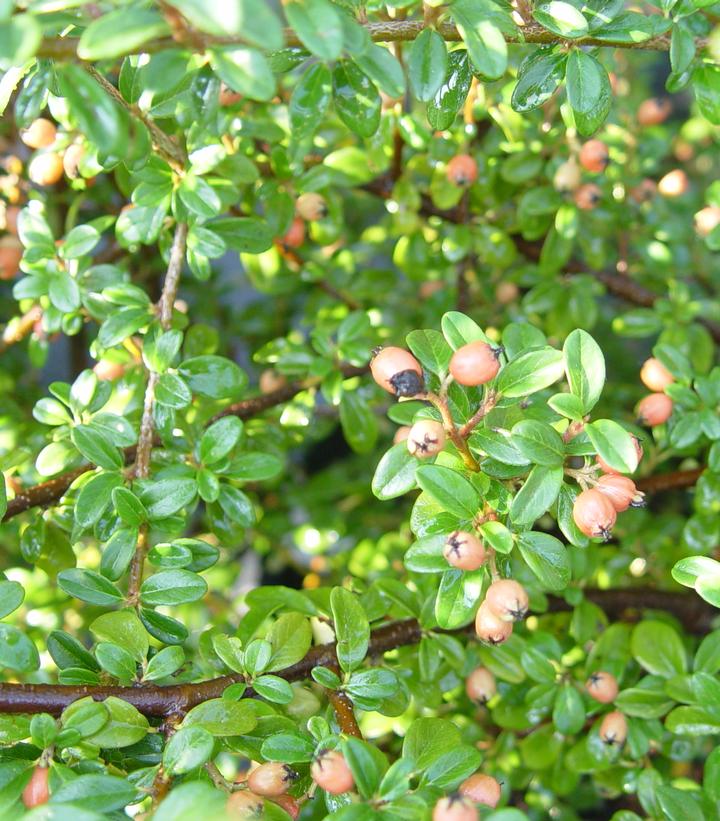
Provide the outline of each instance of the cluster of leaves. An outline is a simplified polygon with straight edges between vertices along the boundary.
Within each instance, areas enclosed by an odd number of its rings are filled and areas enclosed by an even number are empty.
[[[12,317],[3,337],[0,509],[9,507],[0,570],[0,743],[0,816],[86,821],[148,811],[156,821],[222,817],[245,760],[287,762],[300,774],[288,792],[303,802],[301,819],[429,820],[434,802],[479,769],[501,781],[503,809],[479,811],[494,821],[582,817],[592,811],[617,820],[714,818],[720,805],[720,758],[712,744],[720,729],[720,635],[654,606],[635,627],[607,617],[592,592],[623,588],[641,610],[647,586],[719,605],[720,377],[717,362],[720,224],[696,234],[693,212],[718,208],[719,44],[712,4],[694,0],[631,9],[613,0],[534,3],[322,0],[183,0],[129,3],[40,0],[0,5],[0,102],[4,110],[0,188],[22,252],[17,281],[0,284],[3,316]],[[492,398],[492,407],[465,437],[473,469],[451,441],[437,458],[421,461],[391,439],[397,426],[442,416],[421,398],[397,403],[362,375],[375,345],[405,341],[458,427]],[[573,502],[597,455],[616,471],[644,476],[704,468],[691,500],[681,491],[621,516],[610,545],[586,538],[572,519]],[[475,529],[492,552],[495,572],[520,580],[530,593],[532,616],[499,647],[481,645],[467,634],[491,572],[450,569],[442,551],[449,532]],[[673,416],[648,434],[633,418],[640,364],[651,350],[672,374]],[[501,370],[482,390],[447,380],[452,351],[475,340],[503,346]],[[602,173],[581,172],[600,192],[589,210],[555,178],[598,128],[611,162]],[[624,748],[603,745],[597,728],[608,709],[589,698],[582,683],[597,669],[613,673],[622,687],[613,705],[630,719]],[[644,128],[634,115],[659,64],[654,50],[670,50],[666,86],[680,115]],[[313,787],[309,765],[321,751],[340,748],[355,780],[355,792],[336,796]],[[463,683],[479,664],[494,673],[499,690],[486,707],[470,702]],[[37,764],[50,767],[49,805],[27,811],[21,796]],[[681,164],[691,183],[678,197],[637,193]],[[28,149],[19,138],[41,115],[57,125],[51,144]],[[478,179],[466,188],[447,177],[448,163],[460,153],[473,158]],[[179,300],[169,284],[179,226],[186,226]],[[367,740],[356,737],[332,706],[337,696],[354,706]],[[65,160],[62,179],[36,179],[31,164],[51,156]],[[297,226],[297,197],[319,194],[323,212]],[[396,640],[377,651],[372,634],[391,624]],[[262,368],[272,368],[277,394],[257,384]],[[266,818],[288,821],[286,810],[267,800]],[[10,681],[62,687],[26,692]],[[645,454],[639,465],[633,436],[641,436]],[[332,653],[312,647],[336,640]],[[170,296],[169,318],[157,305]]]

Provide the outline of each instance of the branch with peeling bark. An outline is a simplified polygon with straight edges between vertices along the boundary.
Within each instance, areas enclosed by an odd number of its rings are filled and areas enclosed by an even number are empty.
[[[244,676],[236,673],[201,682],[172,685],[104,686],[37,684],[0,684],[0,713],[27,713],[46,712],[58,716],[68,705],[81,698],[89,696],[98,701],[111,696],[122,698],[148,717],[181,716],[193,707],[210,699],[221,697],[227,686],[244,681]],[[698,635],[707,633],[720,612],[695,595],[641,588],[618,590],[584,590],[585,597],[603,610],[609,619],[636,621],[648,610],[660,610],[675,616],[689,632]],[[416,619],[384,624],[373,631],[368,648],[368,658],[377,659],[392,650],[418,643],[425,633]],[[300,662],[274,674],[290,682],[306,680],[315,666],[332,667],[337,664],[336,645],[331,643],[313,647]],[[548,612],[568,612],[571,608],[563,598],[548,596]],[[472,627],[466,627],[452,633],[469,633]],[[247,689],[246,697],[256,697],[252,689]],[[344,732],[349,732],[349,717]]]

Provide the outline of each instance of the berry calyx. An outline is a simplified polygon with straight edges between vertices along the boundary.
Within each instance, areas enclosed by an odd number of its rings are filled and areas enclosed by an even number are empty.
[[[619,474],[619,471],[612,468],[598,455],[596,459],[596,463],[603,473],[608,474]],[[638,464],[642,460],[644,453],[640,440],[635,436],[631,436],[636,451]]]
[[[588,183],[581,186],[575,191],[574,199],[576,206],[582,210],[591,210],[595,208],[602,198],[602,190],[595,183]]]
[[[458,793],[439,799],[433,810],[432,821],[477,821],[478,816],[477,810],[472,802]]]
[[[454,352],[449,365],[449,371],[455,381],[464,386],[477,386],[487,383],[496,376],[500,368],[499,357],[503,349],[494,347],[482,341],[476,341],[460,347]]]
[[[38,118],[31,123],[28,127],[20,132],[20,138],[24,144],[33,149],[47,148],[54,143],[57,135],[57,130],[55,124],[50,120],[43,118]]]
[[[479,639],[493,645],[497,645],[502,643],[507,640],[512,633],[513,629],[513,622],[501,620],[487,605],[487,601],[483,601],[478,610],[476,616],[475,625],[476,633]]]
[[[573,157],[558,166],[553,177],[553,186],[558,192],[562,193],[575,191],[580,186],[582,179],[581,169]]]
[[[230,818],[247,819],[252,819],[261,818],[264,813],[264,800],[259,796],[246,789],[244,789],[233,793],[229,796],[225,805],[227,813]]]
[[[613,527],[616,521],[617,515],[615,508],[609,498],[597,489],[588,489],[578,495],[573,506],[573,518],[581,532],[590,537],[599,537],[606,541],[610,538]]]
[[[686,173],[681,169],[674,169],[662,177],[658,183],[658,192],[663,196],[667,198],[674,198],[679,197],[686,193],[689,187],[689,181]]]
[[[429,458],[438,454],[445,445],[446,437],[443,425],[438,421],[427,419],[416,422],[411,428],[407,440],[407,447],[410,454],[421,459]]]
[[[478,168],[477,163],[474,158],[466,154],[461,154],[454,157],[449,161],[446,171],[448,180],[455,185],[460,186],[468,186],[474,184],[478,178]]]
[[[465,531],[455,531],[448,536],[443,552],[444,557],[450,565],[464,571],[471,571],[479,569],[485,561],[486,553],[483,543],[472,533]]]
[[[469,698],[473,701],[485,704],[497,693],[497,687],[495,678],[492,672],[484,667],[478,667],[470,673],[465,682],[465,691]]]
[[[622,747],[627,737],[628,727],[626,716],[618,711],[612,711],[604,716],[599,729],[599,734],[602,741],[609,746]]]
[[[49,798],[49,769],[38,765],[33,770],[30,780],[22,791],[22,801],[24,805],[28,809],[42,805],[48,802]]]
[[[630,507],[644,507],[644,493],[637,490],[635,483],[628,477],[618,474],[609,473],[600,477],[595,488],[605,495],[610,501],[617,512],[623,512]]]
[[[663,123],[670,115],[672,111],[672,105],[668,99],[664,98],[651,98],[642,102],[638,108],[637,117],[638,123],[643,126],[657,125]]]
[[[397,347],[390,346],[382,349],[375,355],[370,364],[371,373],[376,383],[387,391],[397,396],[413,396],[424,391],[424,384],[422,367],[415,357],[407,350]]]
[[[672,414],[673,410],[673,402],[665,393],[652,393],[645,397],[638,403],[637,410],[637,416],[640,423],[653,427],[662,424],[668,420]]]
[[[327,792],[334,795],[344,793],[353,789],[355,785],[352,773],[342,753],[336,750],[325,750],[320,753],[313,763],[311,769],[311,775],[316,784]]]
[[[656,392],[661,392],[675,381],[672,374],[657,358],[651,357],[644,362],[640,371],[640,378],[644,385],[650,390]]]
[[[598,139],[593,139],[583,144],[579,154],[579,161],[581,166],[587,171],[593,173],[602,173],[607,167],[609,163],[609,153],[608,148],[605,143]]]
[[[515,580],[507,579],[501,579],[493,582],[488,589],[485,598],[485,603],[492,613],[504,622],[519,621],[526,616],[529,605],[529,598],[523,586]]]
[[[283,795],[297,778],[298,774],[289,765],[278,762],[269,762],[260,765],[249,774],[247,785],[251,791],[260,796],[273,797]]]
[[[499,782],[491,776],[480,773],[475,773],[462,782],[458,789],[460,794],[470,799],[476,803],[495,808],[499,802],[501,797],[501,786]]]
[[[586,691],[594,700],[604,704],[613,702],[617,696],[619,691],[618,683],[616,679],[612,674],[602,671],[598,671],[591,674],[586,683]]]
[[[296,214],[304,220],[309,221],[315,221],[320,220],[327,216],[328,211],[326,202],[323,196],[315,192],[308,192],[299,196],[295,205]]]

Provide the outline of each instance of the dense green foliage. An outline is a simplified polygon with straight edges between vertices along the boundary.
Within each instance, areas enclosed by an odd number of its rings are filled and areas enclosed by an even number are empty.
[[[287,786],[305,821],[430,821],[435,804],[477,771],[498,779],[502,794],[497,808],[453,799],[449,807],[495,821],[585,819],[698,821],[720,818],[720,630],[712,630],[720,595],[720,323],[720,49],[720,4],[699,0],[626,5],[622,0],[451,0],[289,0],[100,0],[0,0],[0,162],[5,231],[1,239],[0,508],[0,818],[89,821],[140,816],[160,820],[240,818],[248,761],[289,763],[298,775]],[[597,493],[598,458],[645,490],[648,505],[581,528],[577,496]],[[507,610],[518,619],[505,642],[478,641],[472,624],[492,582],[518,580],[530,598]],[[398,394],[372,380],[368,365],[380,345],[406,347],[421,365]],[[471,531],[483,542],[476,569],[451,567],[448,536]],[[316,769],[333,749],[341,750],[355,785],[334,795]],[[479,341],[491,375],[465,385],[454,352]],[[464,682],[481,665],[494,681],[488,702],[470,700]],[[652,355],[659,417],[638,403],[647,393],[638,372]],[[288,821],[298,808],[283,796],[263,803],[262,818]],[[604,701],[590,696],[598,671],[617,678],[621,690]],[[438,436],[418,443],[396,432],[423,419]],[[615,710],[627,718],[627,741],[607,729]]]

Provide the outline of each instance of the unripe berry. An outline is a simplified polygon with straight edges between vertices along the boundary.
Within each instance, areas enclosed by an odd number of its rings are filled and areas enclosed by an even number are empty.
[[[411,426],[400,426],[396,431],[393,438],[393,444],[398,444],[407,440],[411,430]]]
[[[46,148],[54,143],[57,135],[57,130],[55,124],[49,120],[44,118],[38,118],[32,122],[28,128],[21,131],[19,136],[24,144],[33,149]]]
[[[24,805],[28,809],[42,805],[48,802],[49,796],[49,771],[47,767],[36,766],[33,771],[30,780],[22,792],[22,801]]]
[[[638,185],[631,189],[630,195],[634,201],[640,204],[649,200],[657,193],[657,185],[654,180],[645,177]]]
[[[586,689],[589,695],[595,700],[604,704],[613,702],[618,695],[619,689],[617,681],[612,674],[603,671],[599,671],[590,675],[586,683]]]
[[[304,243],[305,237],[305,224],[303,220],[298,217],[295,217],[287,231],[281,240],[281,244],[287,248],[298,248]]]
[[[665,393],[653,393],[643,398],[638,404],[637,409],[637,415],[640,422],[652,427],[662,424],[668,420],[673,411],[673,402]]]
[[[449,365],[449,371],[455,381],[464,386],[477,386],[487,383],[496,376],[500,368],[499,356],[503,349],[494,347],[482,341],[475,341],[459,348],[454,352]]]
[[[444,548],[443,555],[450,565],[460,570],[471,571],[479,569],[483,564],[486,558],[486,552],[483,544],[473,533],[462,531],[454,531],[448,538]]]
[[[599,466],[603,473],[610,474],[617,474],[620,472],[610,467],[599,455],[596,459],[596,464]],[[636,450],[638,465],[643,458],[644,452],[642,446],[639,440],[636,436],[631,436]]]
[[[623,512],[630,507],[644,507],[644,494],[638,490],[634,482],[628,477],[618,474],[609,473],[600,477],[595,488],[605,495],[610,501],[617,512]]]
[[[669,117],[672,111],[672,106],[669,100],[665,98],[651,98],[642,102],[638,108],[637,117],[638,123],[643,126],[649,126],[661,124]]]
[[[64,172],[69,179],[76,179],[79,175],[79,165],[84,154],[84,145],[77,143],[72,143],[65,151],[63,155],[63,164]]]
[[[62,158],[60,154],[51,152],[36,155],[29,164],[28,171],[29,179],[34,183],[41,186],[47,186],[55,184],[62,178],[64,170]]]
[[[272,801],[283,809],[290,817],[294,821],[300,816],[301,806],[297,799],[288,794],[285,794],[272,798]]]
[[[336,795],[347,792],[353,789],[355,785],[354,779],[351,771],[341,752],[336,750],[327,750],[321,752],[312,764],[311,775],[316,784],[330,794]]]
[[[497,687],[495,678],[492,672],[484,667],[478,667],[470,673],[466,680],[465,685],[466,693],[471,700],[482,703],[488,702],[497,692]]]
[[[603,742],[609,746],[614,746],[621,747],[624,743],[627,737],[628,727],[626,718],[620,711],[614,711],[605,715],[600,725],[599,734]]]
[[[316,221],[324,218],[328,212],[325,200],[319,193],[309,192],[299,196],[295,206],[296,214],[304,220],[309,221]]]
[[[582,147],[579,154],[579,160],[582,167],[587,171],[593,173],[602,173],[607,167],[609,163],[609,152],[607,146],[601,140],[593,139],[585,143]]]
[[[573,158],[557,166],[553,179],[554,188],[561,193],[574,191],[581,185],[582,176],[580,168]]]
[[[686,193],[689,187],[689,181],[686,173],[681,169],[674,169],[662,177],[658,183],[658,192],[663,196],[669,198],[674,198],[679,197]]]
[[[244,789],[233,793],[228,797],[226,804],[226,810],[229,818],[246,819],[257,819],[262,817],[264,812],[264,803],[263,799],[248,790]]]
[[[446,439],[445,432],[442,423],[435,420],[425,419],[417,422],[412,426],[407,440],[407,447],[410,454],[422,459],[433,457],[443,449]]]
[[[271,393],[284,387],[287,385],[287,380],[283,375],[272,369],[266,369],[261,374],[259,378],[259,388],[262,394],[266,394]]]
[[[610,537],[612,529],[616,521],[617,515],[615,508],[607,496],[595,489],[590,489],[584,491],[577,496],[573,508],[573,517],[577,527],[588,537],[600,537],[607,541]]]
[[[278,762],[269,762],[260,765],[249,774],[247,785],[251,791],[258,795],[266,797],[274,797],[283,795],[296,779],[298,775],[289,765]]]
[[[501,787],[498,781],[491,776],[480,773],[476,773],[462,782],[458,789],[459,793],[475,802],[492,808],[496,807],[501,797]]]
[[[468,186],[474,184],[478,178],[478,167],[474,158],[466,154],[461,154],[454,157],[449,161],[446,171],[448,180],[455,185],[460,186]]]
[[[708,206],[698,211],[694,216],[695,232],[702,238],[707,237],[720,223],[720,206]]]
[[[523,586],[513,579],[501,579],[493,582],[488,589],[485,598],[486,605],[501,621],[506,622],[518,621],[524,618],[527,612],[529,605],[528,595]]]
[[[19,264],[23,254],[23,247],[19,240],[14,236],[5,236],[0,239],[0,280],[11,280],[16,276],[19,270]]]
[[[116,362],[106,359],[100,359],[93,367],[93,371],[100,380],[107,381],[113,381],[122,377],[125,373],[125,367],[122,363]]]
[[[640,378],[643,383],[650,391],[661,392],[675,381],[672,374],[657,358],[651,357],[644,362],[640,371]]]
[[[477,810],[471,801],[457,794],[449,796],[445,797],[438,800],[433,810],[432,821],[477,821],[478,817]]]
[[[475,623],[476,634],[481,640],[494,645],[500,644],[507,640],[512,633],[513,629],[513,621],[502,621],[488,606],[486,601],[483,601],[477,611]]]
[[[374,357],[370,364],[371,373],[376,383],[389,392],[398,396],[413,396],[424,391],[423,371],[420,364],[411,353],[404,349],[391,346],[380,350]]]
[[[582,210],[593,210],[602,198],[602,191],[595,183],[588,183],[579,187],[576,191],[574,197],[575,204]]]

